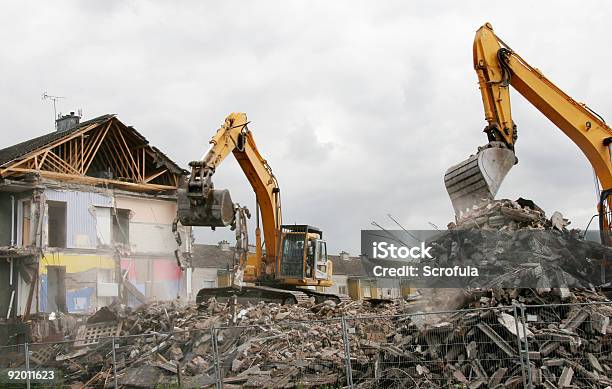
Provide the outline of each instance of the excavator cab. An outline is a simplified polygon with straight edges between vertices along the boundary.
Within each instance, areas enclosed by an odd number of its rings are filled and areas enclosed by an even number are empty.
[[[282,225],[281,251],[278,257],[277,264],[279,270],[277,278],[283,279],[288,282],[304,285],[315,285],[326,286],[325,282],[331,282],[331,263],[328,259],[327,253],[326,242],[322,238],[322,231],[316,227],[305,225]]]

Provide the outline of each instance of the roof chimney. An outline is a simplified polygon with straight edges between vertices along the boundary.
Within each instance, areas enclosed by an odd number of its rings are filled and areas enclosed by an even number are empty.
[[[218,247],[223,251],[230,251],[230,245],[228,241],[227,240],[223,240],[219,242],[218,243]]]
[[[61,112],[56,121],[56,131],[61,132],[69,130],[79,125],[80,121],[80,116],[75,115],[75,112],[71,112],[67,115],[61,115]]]
[[[349,260],[350,258],[350,256],[348,252],[344,251],[343,251],[339,253],[339,256],[341,260]]]

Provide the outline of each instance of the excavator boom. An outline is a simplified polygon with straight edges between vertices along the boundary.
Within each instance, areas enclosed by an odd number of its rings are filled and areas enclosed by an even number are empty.
[[[269,266],[274,265],[279,242],[282,219],[280,201],[280,192],[277,180],[269,166],[258,150],[251,132],[248,128],[247,116],[243,113],[231,113],[210,141],[211,147],[200,161],[192,161],[190,164],[192,171],[187,185],[179,189],[178,217],[183,225],[218,227],[225,227],[234,223],[234,207],[228,190],[216,190],[212,182],[212,177],[218,167],[230,153],[234,155],[255,193],[260,211],[264,234],[265,254],[264,262]],[[259,227],[256,231],[257,247],[257,258],[263,258]]]
[[[609,145],[612,141],[612,131],[603,120],[585,105],[575,101],[545,77],[539,70],[532,67],[494,34],[491,24],[487,23],[476,32],[473,49],[474,68],[477,74],[487,125],[484,130],[490,143],[478,149],[478,153],[467,160],[450,168],[445,175],[445,183],[457,215],[484,199],[493,199],[504,178],[516,161],[514,154],[517,137],[517,127],[512,117],[509,90],[511,86],[532,104],[572,140],[583,152],[593,167],[606,198],[612,187],[612,168]],[[602,229],[607,229],[608,222],[603,219],[600,223]],[[607,200],[600,201],[600,207],[607,208]],[[599,216],[603,217],[608,214],[602,209]]]
[[[332,265],[327,256],[326,243],[322,238],[322,231],[307,225],[282,226],[280,191],[278,182],[266,160],[259,153],[252,133],[248,128],[247,116],[243,113],[231,113],[210,141],[211,147],[201,160],[189,163],[192,170],[188,181],[178,190],[178,218],[182,225],[218,227],[232,226],[246,234],[246,208],[233,203],[228,191],[215,189],[211,179],[215,171],[229,154],[233,154],[255,193],[257,205],[256,253],[249,253],[244,250],[235,269],[236,279],[244,280],[248,285],[238,282],[239,288],[234,286],[202,289],[198,293],[196,301],[201,302],[210,297],[225,299],[235,296],[243,300],[255,301],[298,302],[314,297],[317,301],[331,299],[339,302],[342,297],[299,288],[332,285]],[[263,243],[259,226],[260,217],[263,228]]]

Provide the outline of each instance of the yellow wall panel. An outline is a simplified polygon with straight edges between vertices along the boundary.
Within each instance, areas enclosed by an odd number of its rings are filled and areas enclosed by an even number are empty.
[[[56,252],[49,252],[44,254],[44,256],[40,261],[40,274],[47,274],[46,265],[66,266],[66,273],[78,273],[97,268],[100,269],[114,269],[115,265],[115,260],[112,256],[95,254],[79,254]]]

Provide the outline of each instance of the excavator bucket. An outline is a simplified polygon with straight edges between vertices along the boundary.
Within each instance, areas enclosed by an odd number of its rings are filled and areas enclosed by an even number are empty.
[[[234,207],[228,190],[210,190],[206,200],[202,199],[200,193],[190,193],[184,187],[177,190],[178,204],[178,217],[182,225],[192,226],[224,227],[233,223],[234,219]]]
[[[456,213],[458,216],[483,200],[493,200],[504,178],[515,163],[516,159],[514,152],[497,142],[492,142],[480,148],[477,154],[460,163],[449,168],[445,174],[445,185]]]

